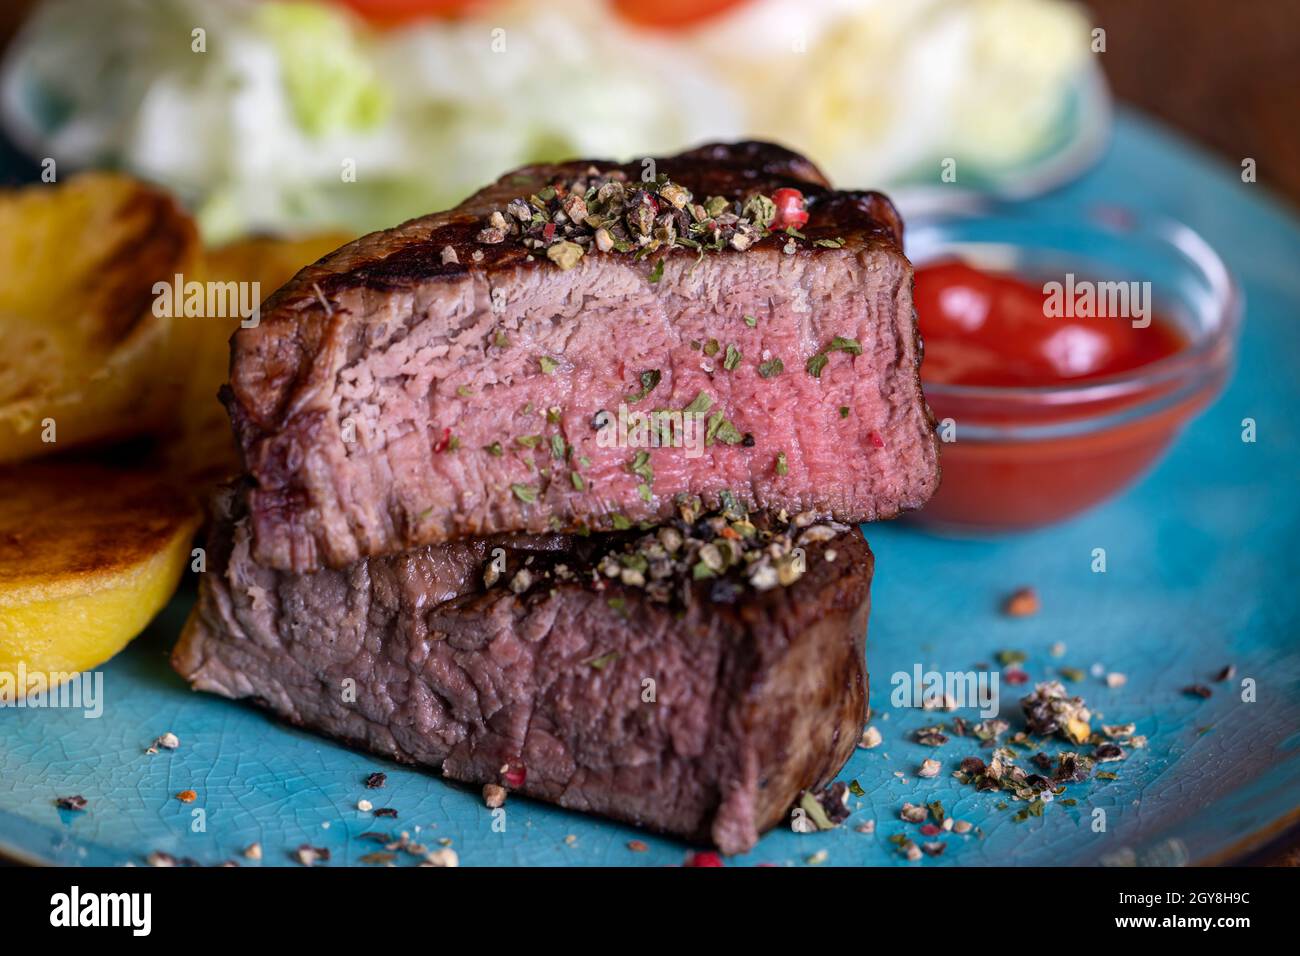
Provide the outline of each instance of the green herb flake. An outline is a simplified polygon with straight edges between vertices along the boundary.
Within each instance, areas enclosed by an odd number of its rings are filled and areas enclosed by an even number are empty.
[[[650,486],[647,484],[643,483],[638,485],[637,490],[640,497],[647,503],[651,502],[652,498],[652,492]]]
[[[809,359],[806,365],[806,371],[813,377],[819,379],[828,362],[828,356],[824,353],[818,353]]]
[[[711,338],[703,345],[703,351],[705,355],[711,357],[717,354],[721,348],[720,342],[715,338]]]
[[[620,513],[614,513],[610,516],[612,527],[616,530],[628,530],[631,526],[631,521],[626,517]]]
[[[722,411],[717,411],[710,417],[707,425],[705,439],[706,445],[712,444],[714,440],[733,445],[743,442],[743,436],[730,421],[726,419]]]
[[[582,492],[586,490],[586,482],[582,475],[576,471],[570,471],[570,478],[575,491]]]
[[[845,244],[845,240],[837,237],[835,238],[820,238],[814,241],[814,245],[826,248],[842,248]]]
[[[566,449],[566,443],[563,437],[558,433],[551,436],[551,450],[553,458],[561,459],[565,457]]]
[[[702,414],[708,412],[713,404],[713,398],[701,390],[688,406],[683,409],[684,413],[689,414]]]
[[[648,277],[649,283],[658,283],[663,276],[665,259],[661,257],[656,263]]]
[[[725,357],[723,363],[723,368],[727,371],[733,371],[740,363],[743,357],[742,353],[738,348],[730,344],[726,348]]]
[[[862,797],[867,794],[856,779],[852,779],[849,784],[849,790],[851,794],[858,797]]]
[[[692,567],[692,575],[694,580],[700,580],[715,577],[715,572],[703,561],[699,561]]]
[[[839,417],[842,419],[846,419],[850,414],[850,406],[841,406],[839,409]]]
[[[542,436],[538,435],[526,435],[516,437],[515,442],[522,447],[532,449],[536,448],[541,442]]]
[[[744,315],[744,321],[747,326],[751,328],[755,328],[757,324],[757,320],[756,316],[752,315]]]
[[[462,398],[466,398],[470,397],[474,394],[473,389],[465,385],[457,386],[456,394]]]
[[[644,398],[659,385],[662,377],[661,371],[657,369],[640,372],[639,380],[641,385],[640,390],[628,396],[627,402],[634,403]]]
[[[488,446],[485,446],[485,450],[491,455],[495,457],[501,457],[504,453],[501,443],[497,441]]]
[[[774,358],[770,360],[762,363],[758,367],[759,376],[765,379],[769,379],[781,374],[784,370],[784,366],[783,361],[779,358]]]
[[[618,652],[609,652],[609,653],[588,659],[585,663],[595,670],[602,670],[607,666],[617,660],[622,655]],[[611,608],[622,614],[623,609],[622,599],[614,598],[609,601]],[[618,607],[613,606],[615,601],[620,602]]]
[[[534,503],[537,499],[538,492],[536,488],[532,486],[520,484],[512,484],[511,489],[517,499],[526,504]]]
[[[776,457],[776,464],[775,469],[778,476],[785,476],[789,473],[787,458],[785,452],[780,452]]]
[[[648,482],[653,481],[653,470],[650,464],[650,454],[646,451],[639,451],[629,465],[629,471]]]
[[[539,364],[542,372],[548,375],[552,374],[559,368],[559,363],[550,357],[544,355],[539,358]]]
[[[842,351],[854,355],[862,355],[862,348],[856,339],[848,338],[838,336],[833,338],[831,343],[827,350],[828,352],[837,351]]]

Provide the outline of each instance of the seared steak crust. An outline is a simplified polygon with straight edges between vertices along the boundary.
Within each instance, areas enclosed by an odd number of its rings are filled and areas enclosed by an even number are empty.
[[[747,249],[697,254],[683,247],[646,257],[592,251],[566,271],[516,241],[476,242],[484,217],[513,199],[580,176],[592,163],[531,166],[508,175],[453,209],[359,239],[304,270],[266,302],[259,326],[235,333],[226,401],[254,487],[249,498],[255,556],[268,567],[304,571],[470,535],[608,526],[667,517],[678,494],[698,495],[711,507],[726,490],[751,507],[817,511],[850,522],[888,517],[924,503],[937,485],[937,445],[920,390],[910,267],[901,250],[902,223],[890,202],[878,193],[834,191],[808,160],[770,144],[713,145],[656,161],[656,169],[695,194],[739,199],[789,186],[803,191],[811,217],[800,239],[776,232]],[[599,447],[592,420],[601,409],[613,414],[652,369],[662,380],[634,410],[685,409],[701,392],[734,429],[735,443],[714,442],[693,459],[680,448],[653,448],[650,481],[628,468],[635,449]],[[860,351],[833,350],[816,378],[804,366],[838,337],[859,343]],[[715,341],[744,355],[731,370],[701,345]],[[598,163],[639,180],[643,165]],[[565,452],[553,460],[545,451],[557,435]],[[778,375],[759,371],[774,358],[785,366]],[[540,435],[541,449],[516,444]]]
[[[441,768],[446,777],[472,783],[500,783],[529,796],[742,853],[786,814],[801,790],[829,783],[853,750],[865,717],[866,685],[863,653],[873,558],[857,528],[807,546],[807,571],[797,582],[731,603],[714,603],[706,581],[692,585],[687,608],[651,602],[642,590],[610,581],[600,592],[583,583],[554,584],[515,594],[506,586],[483,587],[483,566],[495,547],[504,547],[511,573],[531,559],[534,570],[560,563],[581,571],[608,538],[554,535],[462,541],[359,562],[347,568],[296,576],[260,566],[250,557],[248,524],[229,494],[220,502],[198,603],[173,654],[173,665],[195,688],[256,702],[286,720],[402,762]],[[355,681],[355,698],[343,692],[346,679]]]

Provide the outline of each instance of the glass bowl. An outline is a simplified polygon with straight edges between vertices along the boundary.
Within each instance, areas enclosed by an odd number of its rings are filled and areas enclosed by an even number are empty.
[[[1150,282],[1150,307],[1181,330],[1188,346],[1175,354],[1125,373],[1043,386],[991,387],[924,382],[924,391],[940,427],[942,480],[938,492],[912,520],[934,529],[977,534],[1024,530],[1060,521],[1104,501],[1128,487],[1157,462],[1181,429],[1220,393],[1231,371],[1242,310],[1240,290],[1221,259],[1198,233],[1173,219],[1108,207],[1086,217],[1050,219],[1000,209],[919,221],[909,227],[905,248],[916,266],[943,259],[958,259],[985,271],[1010,273],[1029,280],[1060,281],[1070,272],[1079,280]]]

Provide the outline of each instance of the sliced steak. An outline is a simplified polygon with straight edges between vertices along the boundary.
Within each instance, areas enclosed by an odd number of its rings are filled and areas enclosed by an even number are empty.
[[[817,512],[850,523],[889,517],[925,502],[938,484],[937,445],[918,379],[919,349],[911,300],[912,270],[901,250],[902,224],[890,201],[878,193],[833,191],[808,161],[776,146],[749,143],[710,146],[656,162],[660,181],[640,182],[643,164],[577,163],[528,167],[508,175],[455,208],[361,238],[304,270],[266,302],[258,327],[236,332],[226,401],[254,488],[249,501],[255,557],[269,567],[302,572],[470,535],[621,527],[670,515],[678,495],[698,496],[714,507],[726,491],[751,507]],[[791,232],[758,228],[782,188],[806,197],[807,224]],[[632,412],[686,413],[639,430]],[[587,213],[572,205],[582,195],[592,199]]]
[[[198,604],[173,655],[173,666],[198,689],[255,701],[289,721],[402,762],[441,768],[446,777],[471,783],[497,783],[536,798],[742,852],[785,816],[801,790],[822,786],[838,772],[860,737],[867,695],[863,653],[873,558],[859,530],[816,525],[795,532],[807,570],[798,577],[798,551],[775,563],[750,565],[724,552],[718,574],[685,569],[692,543],[670,551],[659,543],[718,532],[716,522],[676,523],[657,533],[460,541],[301,576],[267,569],[250,558],[248,521],[231,513],[229,499],[214,528]],[[498,545],[508,566],[493,587],[484,585],[484,566]],[[755,530],[760,545],[793,540]],[[711,552],[695,552],[694,564],[715,560]]]

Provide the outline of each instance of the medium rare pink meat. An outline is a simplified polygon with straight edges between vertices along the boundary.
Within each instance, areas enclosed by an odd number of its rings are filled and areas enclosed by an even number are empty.
[[[249,500],[255,557],[268,567],[303,571],[472,535],[620,527],[666,518],[683,495],[713,506],[731,497],[746,506],[823,514],[849,523],[886,518],[926,502],[938,482],[937,445],[918,379],[919,350],[911,301],[912,269],[901,251],[901,221],[887,198],[875,193],[833,191],[807,160],[772,145],[711,146],[655,162],[658,181],[641,182],[642,164],[580,163],[529,167],[504,177],[454,209],[364,237],[305,269],[266,303],[259,326],[236,333],[227,402],[253,485]]]

